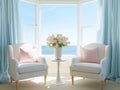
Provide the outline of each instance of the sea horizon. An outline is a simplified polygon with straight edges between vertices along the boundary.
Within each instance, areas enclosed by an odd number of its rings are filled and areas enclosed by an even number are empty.
[[[69,45],[71,46],[62,47],[62,54],[67,55],[76,55],[77,53],[77,45]],[[45,55],[53,55],[54,53],[54,48],[49,48],[48,46],[44,45],[40,48],[42,49],[42,54]]]

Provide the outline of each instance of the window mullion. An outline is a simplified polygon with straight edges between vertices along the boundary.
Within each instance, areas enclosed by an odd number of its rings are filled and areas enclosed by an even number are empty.
[[[82,28],[81,27],[82,23],[82,19],[80,18],[82,18],[81,11],[81,4],[78,4],[78,7],[77,14],[78,12],[77,17],[78,18],[77,21],[78,25],[77,36],[77,54],[79,57],[80,53],[80,45],[82,45]]]
[[[36,2],[36,6],[35,19],[36,23],[35,34],[35,42],[37,46],[37,48],[41,51],[40,42],[40,29],[41,23],[40,19],[41,21],[40,16],[41,18],[40,13],[40,4],[37,4]],[[41,52],[40,53],[41,56]]]

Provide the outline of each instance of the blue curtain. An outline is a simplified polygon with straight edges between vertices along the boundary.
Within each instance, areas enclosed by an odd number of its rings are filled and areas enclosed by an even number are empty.
[[[9,67],[8,64],[8,46],[9,44],[13,44],[17,43],[18,37],[19,24],[18,17],[18,0],[0,0],[0,83],[4,83],[9,81],[8,68]]]
[[[108,69],[109,67],[107,78],[108,79],[118,82],[120,82],[120,0],[100,0],[100,9],[102,14],[100,15],[102,16],[101,19],[102,20],[101,23],[101,28],[103,35],[103,43],[106,44],[110,45],[109,54]]]

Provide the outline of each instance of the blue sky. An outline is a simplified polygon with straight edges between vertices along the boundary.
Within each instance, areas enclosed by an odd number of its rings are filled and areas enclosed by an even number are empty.
[[[45,35],[55,34],[59,33],[64,35],[68,37],[70,41],[73,41],[70,43],[76,43],[76,40],[75,42],[77,31],[76,33],[77,27],[77,16],[76,18],[77,12],[76,5],[49,5],[45,6],[42,6],[42,36],[44,39],[44,41],[47,36]]]
[[[71,45],[76,45],[77,43],[77,5],[73,4],[75,5],[42,5],[41,8],[41,30],[41,40],[43,41],[41,41],[43,45],[46,44],[46,39],[49,35],[54,34],[60,33],[68,37],[71,42]],[[21,23],[26,24],[30,24],[35,25],[35,5],[33,4],[28,3],[24,2],[21,2],[20,5],[20,11]],[[97,5],[96,3],[92,3],[88,5],[89,4],[83,4],[82,9],[82,23],[85,24],[96,24],[97,22]],[[25,40],[23,41],[34,41],[34,38],[31,39],[31,36],[35,37],[34,36],[34,28],[30,28],[24,27],[24,38],[26,38]],[[28,34],[28,30],[29,32],[31,34]],[[88,36],[87,34],[84,35]],[[27,38],[25,37],[29,37]]]

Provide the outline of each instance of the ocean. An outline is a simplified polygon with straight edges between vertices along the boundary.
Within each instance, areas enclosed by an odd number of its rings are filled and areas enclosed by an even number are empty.
[[[76,55],[77,53],[77,46],[66,46],[68,47],[63,47],[62,50],[62,54],[67,55]],[[54,48],[50,48],[46,46],[42,46],[42,54],[45,55],[53,55],[54,53]]]

